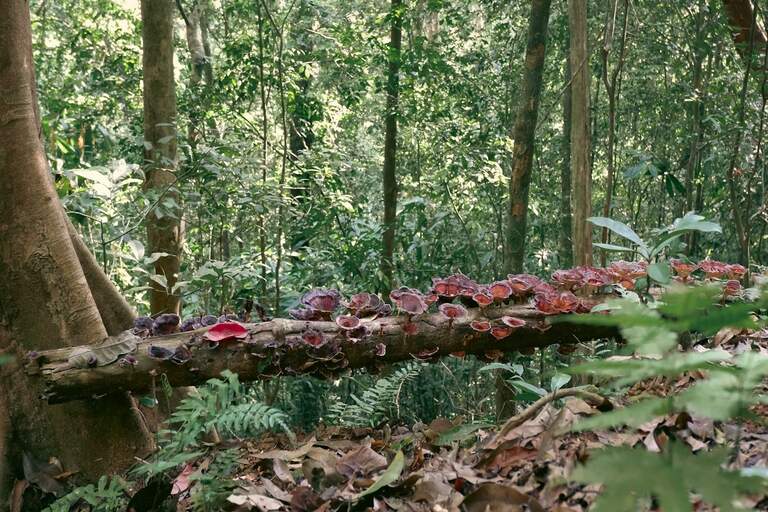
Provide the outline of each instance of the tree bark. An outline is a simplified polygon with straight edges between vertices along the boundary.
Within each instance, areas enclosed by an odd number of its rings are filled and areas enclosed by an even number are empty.
[[[591,174],[590,155],[591,145],[589,104],[590,100],[589,90],[590,72],[588,48],[587,19],[587,0],[568,0],[570,41],[570,61],[573,68],[571,122],[571,161],[573,220],[572,231],[574,263],[578,265],[592,265],[592,255],[591,226],[587,220],[591,213]]]
[[[394,254],[396,230],[396,216],[398,188],[396,174],[397,126],[399,96],[399,77],[401,61],[401,50],[403,7],[402,0],[391,0],[390,19],[391,27],[388,54],[388,63],[387,94],[385,120],[385,136],[383,178],[383,194],[384,210],[383,221],[382,254],[380,267],[383,280],[383,289],[393,289]]]
[[[571,111],[572,105],[571,78],[572,68],[570,64],[569,46],[566,41],[565,76],[566,85],[563,94],[562,102],[563,116],[563,129],[560,149],[562,161],[561,166],[561,189],[559,209],[560,218],[559,233],[559,258],[560,268],[570,268],[573,264],[572,219],[571,196],[571,146],[570,142],[571,132]]]
[[[765,45],[768,41],[768,37],[764,27],[758,21],[753,29],[753,21],[756,17],[755,6],[752,0],[723,0],[723,4],[727,15],[729,23],[733,29],[732,36],[736,47],[739,53],[745,58],[750,51],[749,46],[760,46]]]
[[[0,353],[15,356],[15,361],[0,368],[0,504],[5,504],[13,478],[23,479],[21,457],[24,452],[44,461],[55,455],[68,470],[79,471],[85,478],[94,478],[130,464],[151,445],[138,429],[126,394],[116,394],[102,403],[83,402],[64,407],[43,408],[39,402],[39,380],[26,378],[19,363],[33,344],[41,349],[102,342],[110,331],[124,328],[129,312],[124,303],[108,304],[113,297],[113,289],[105,283],[92,256],[74,241],[51,179],[41,141],[37,111],[28,4],[14,0],[0,0],[0,172],[0,263]],[[106,300],[100,310],[93,297]],[[94,446],[98,448],[100,457],[94,457]]]
[[[617,84],[625,62],[627,29],[629,16],[628,0],[623,1],[623,21],[618,60],[613,70],[609,73],[609,60],[612,44],[618,5],[618,0],[613,0],[606,24],[602,53],[603,65],[602,77],[608,99],[608,128],[607,153],[607,174],[605,194],[605,200],[602,213],[604,217],[610,217],[612,212],[612,204],[614,184],[615,164],[616,117],[618,101]],[[606,227],[602,229],[601,240],[604,244],[609,242],[609,231]],[[601,252],[601,265],[605,267],[607,255],[606,251]]]
[[[539,330],[546,324],[546,316],[532,307],[519,305],[470,310],[466,317],[451,324],[439,312],[412,319],[417,328],[417,334],[406,335],[403,326],[409,321],[404,317],[388,317],[365,322],[371,332],[363,341],[353,342],[345,339],[344,331],[333,322],[312,322],[278,319],[260,324],[246,324],[248,335],[245,339],[226,341],[212,348],[203,335],[207,329],[141,340],[132,354],[136,361],[136,365],[127,365],[118,361],[94,368],[75,368],[68,360],[72,354],[82,350],[78,347],[40,352],[39,357],[27,365],[29,374],[40,375],[47,386],[43,395],[51,404],[87,398],[104,393],[127,390],[142,392],[151,389],[157,376],[164,375],[172,386],[196,385],[216,376],[226,369],[237,372],[243,381],[263,379],[278,375],[314,373],[323,376],[334,376],[338,371],[354,368],[371,368],[416,357],[429,358],[461,353],[498,357],[501,352],[519,351],[559,343],[565,344],[618,335],[616,329],[598,326],[554,322],[546,331]],[[489,334],[473,331],[469,325],[472,320],[482,317],[497,320],[506,314],[524,319],[528,324],[502,340],[497,340]],[[149,357],[149,346],[162,347],[174,353],[180,345],[191,351],[191,359],[183,365]],[[302,341],[302,333],[310,330],[322,331],[325,345],[314,349]],[[385,347],[384,355],[376,355],[379,343]]]
[[[704,44],[704,22],[707,11],[702,0],[698,6],[698,10],[695,20],[695,36],[692,54],[692,84],[694,100],[690,104],[691,128],[691,141],[689,151],[689,157],[686,163],[686,175],[685,180],[686,198],[685,206],[686,212],[695,210],[694,189],[696,185],[704,134],[703,124],[704,110],[703,64],[705,55],[708,51]],[[693,255],[695,251],[696,239],[695,234],[691,233],[686,237],[687,241],[686,251],[689,256]]]
[[[190,55],[191,64],[189,88],[195,96],[193,103],[190,107],[188,134],[188,141],[194,153],[198,141],[204,134],[204,126],[203,119],[209,106],[208,91],[213,81],[213,70],[209,44],[207,44],[207,30],[208,4],[206,0],[195,2],[189,12],[184,9],[181,0],[176,0],[177,7],[184,21],[187,45]],[[212,131],[216,131],[215,122],[209,121]]]
[[[542,84],[542,80],[546,51],[546,42],[551,0],[534,0],[531,6],[524,69],[520,87],[521,91],[520,102],[513,132],[514,145],[512,166],[509,185],[509,205],[506,244],[508,255],[505,259],[508,273],[523,273],[526,250],[526,232],[529,190],[535,147],[535,138]]]
[[[175,81],[173,67],[174,50],[173,43],[173,0],[141,0],[144,86],[143,95],[144,113],[145,167],[145,189],[155,194],[165,193],[165,198],[147,217],[148,248],[150,254],[163,253],[168,255],[157,259],[154,265],[154,273],[165,278],[166,286],[150,279],[150,307],[153,314],[166,313],[178,313],[180,309],[180,296],[171,291],[179,276],[182,241],[180,195],[176,186],[176,153],[177,149]]]

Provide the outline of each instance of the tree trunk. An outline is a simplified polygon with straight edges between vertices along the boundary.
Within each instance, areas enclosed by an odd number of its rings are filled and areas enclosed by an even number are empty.
[[[697,173],[699,166],[701,149],[703,142],[703,125],[702,121],[704,110],[703,65],[704,57],[707,50],[704,46],[704,24],[706,8],[700,0],[695,21],[695,37],[692,55],[692,84],[694,100],[690,104],[691,128],[691,140],[688,160],[686,164],[685,186],[686,194],[685,208],[687,212],[695,209],[694,196],[694,190],[697,180]],[[695,238],[693,234],[686,236],[687,244],[686,251],[689,256],[693,255],[695,248]]]
[[[153,314],[166,313],[178,313],[180,309],[180,296],[172,292],[172,288],[178,279],[182,241],[180,195],[176,186],[176,103],[173,64],[174,53],[173,40],[173,0],[141,0],[142,21],[144,89],[143,94],[144,109],[145,171],[145,189],[156,197],[162,195],[164,199],[147,215],[148,248],[150,253],[167,253],[154,263],[154,272],[165,280],[166,286],[150,279],[150,306]]]
[[[573,264],[572,223],[571,194],[571,147],[570,143],[571,131],[571,110],[572,106],[571,93],[572,68],[570,63],[569,47],[566,40],[565,77],[566,84],[562,98],[563,120],[563,130],[561,140],[561,189],[559,209],[560,220],[559,231],[559,264],[561,268],[570,268]]]
[[[738,52],[744,57],[751,52],[750,47],[765,45],[768,41],[768,37],[764,28],[761,23],[757,22],[753,28],[753,21],[756,17],[755,3],[751,0],[723,0],[723,2],[729,23],[733,30],[732,34],[734,42]]]
[[[131,464],[137,455],[144,455],[150,444],[138,426],[129,398],[124,395],[112,395],[99,403],[81,402],[62,407],[44,407],[39,400],[40,381],[24,376],[21,362],[31,347],[54,348],[101,342],[112,332],[126,328],[132,314],[70,227],[52,183],[40,138],[31,47],[30,21],[27,2],[0,0],[0,174],[0,254],[0,344],[0,352],[16,358],[0,370],[0,492],[0,503],[5,503],[13,478],[23,479],[21,457],[24,452],[44,461],[56,455],[67,470],[79,471],[83,477],[91,479]]]
[[[385,136],[383,178],[383,194],[384,206],[381,269],[384,289],[393,289],[393,278],[396,217],[398,186],[396,176],[397,119],[398,115],[399,83],[399,76],[401,60],[401,47],[403,8],[402,0],[391,0],[390,21],[391,25],[390,40],[388,54],[388,65],[387,94],[385,120]]]
[[[189,87],[196,99],[190,107],[190,116],[188,130],[188,140],[191,147],[194,151],[200,138],[204,133],[203,119],[209,105],[207,97],[208,89],[212,86],[213,76],[213,70],[211,62],[210,47],[207,43],[207,24],[208,8],[207,1],[196,1],[188,14],[184,9],[181,0],[176,0],[177,7],[185,23],[186,39],[191,61],[190,78]],[[212,130],[216,130],[215,123],[211,123]]]
[[[623,23],[618,60],[613,70],[609,73],[609,62],[618,5],[618,0],[613,0],[611,10],[608,14],[608,20],[606,24],[604,42],[602,51],[603,65],[603,72],[602,76],[608,98],[608,129],[607,152],[607,174],[605,194],[605,200],[602,213],[604,217],[610,217],[612,213],[612,204],[614,184],[615,164],[616,114],[618,101],[617,84],[624,65],[626,49],[626,41],[629,12],[628,0],[623,1]],[[602,243],[609,243],[609,232],[608,228],[603,228],[601,238]],[[605,267],[607,254],[605,250],[601,252],[601,265]]]
[[[578,265],[592,265],[592,255],[591,226],[587,220],[591,213],[591,181],[590,150],[591,146],[589,105],[590,101],[589,88],[590,74],[589,57],[587,45],[587,0],[568,0],[570,41],[570,61],[573,68],[571,122],[571,161],[573,220],[572,231],[574,263]]]
[[[545,315],[531,306],[511,305],[488,308],[469,308],[467,316],[451,323],[440,313],[422,315],[411,320],[416,329],[416,334],[407,334],[403,327],[409,322],[406,317],[388,317],[363,321],[371,333],[360,341],[350,341],[335,322],[312,322],[283,319],[277,319],[259,324],[245,324],[248,333],[245,339],[224,341],[216,348],[211,348],[203,335],[205,329],[140,340],[132,354],[136,360],[136,365],[121,364],[118,357],[109,364],[91,368],[71,363],[69,358],[81,348],[60,349],[42,352],[27,368],[28,373],[41,375],[47,386],[43,394],[52,404],[91,396],[107,390],[148,391],[152,386],[154,375],[164,374],[171,386],[188,386],[202,383],[228,369],[238,374],[243,381],[265,379],[276,375],[309,374],[332,377],[341,371],[356,368],[372,368],[417,357],[427,359],[450,355],[477,354],[496,360],[503,352],[524,351],[557,343],[565,344],[605,337],[617,337],[618,333],[615,328],[585,324],[558,322],[547,326]],[[525,320],[527,324],[498,341],[488,333],[473,331],[469,324],[473,319],[486,318],[496,322],[506,314]],[[150,357],[148,347],[157,347],[179,355],[188,354],[188,359],[182,364]],[[321,333],[323,344],[317,349],[304,342],[301,336],[308,331]]]
[[[513,152],[513,160],[509,186],[509,205],[506,246],[509,254],[505,259],[507,273],[521,273],[524,266],[527,216],[529,191],[535,146],[535,135],[542,85],[542,78],[545,60],[547,32],[551,0],[533,0],[528,29],[528,35],[519,107],[513,132],[514,145]]]

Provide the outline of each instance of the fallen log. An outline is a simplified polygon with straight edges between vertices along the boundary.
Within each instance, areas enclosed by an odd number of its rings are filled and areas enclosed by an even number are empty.
[[[204,334],[211,328],[141,339],[124,332],[122,344],[107,340],[119,349],[111,349],[109,360],[93,346],[58,349],[31,354],[26,373],[39,376],[44,383],[42,398],[53,404],[126,391],[145,393],[154,389],[161,377],[174,387],[196,385],[218,376],[226,369],[238,374],[242,381],[260,380],[282,375],[312,374],[330,378],[348,369],[362,368],[377,369],[385,365],[414,358],[428,360],[449,355],[474,354],[492,360],[506,352],[523,351],[555,344],[565,345],[601,338],[619,336],[615,328],[571,323],[549,323],[545,315],[531,306],[516,305],[470,310],[465,317],[452,322],[439,312],[410,319],[402,316],[386,317],[364,321],[368,334],[359,341],[348,339],[347,332],[334,322],[279,319],[257,324],[243,324],[247,331],[244,338],[212,343]],[[526,322],[505,338],[498,340],[488,332],[475,331],[470,325],[473,320],[486,318],[498,324],[501,316],[513,316]]]

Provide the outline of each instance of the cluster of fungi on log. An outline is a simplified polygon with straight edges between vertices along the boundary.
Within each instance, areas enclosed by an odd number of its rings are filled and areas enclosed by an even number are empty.
[[[333,289],[314,289],[301,296],[299,307],[289,311],[292,319],[277,319],[254,324],[246,323],[247,317],[231,315],[194,317],[183,321],[173,314],[137,318],[133,330],[100,346],[61,349],[32,354],[28,372],[42,375],[46,386],[44,397],[53,403],[123,390],[142,391],[153,389],[155,377],[163,373],[172,386],[196,385],[229,369],[239,374],[243,380],[256,380],[278,375],[314,374],[329,378],[348,368],[375,368],[398,361],[475,354],[494,361],[510,350],[529,354],[537,347],[558,344],[561,351],[568,352],[578,341],[619,335],[615,328],[547,322],[548,316],[590,312],[595,305],[618,290],[634,289],[637,280],[647,275],[646,264],[619,261],[606,268],[582,267],[556,271],[549,282],[528,274],[509,275],[506,279],[483,285],[460,273],[435,279],[427,292],[402,286],[389,294],[392,306],[373,293],[358,293],[347,299]],[[746,273],[744,267],[707,260],[695,264],[674,260],[670,262],[677,281],[689,284],[716,280],[723,283],[723,296],[732,298],[743,293],[738,279]]]

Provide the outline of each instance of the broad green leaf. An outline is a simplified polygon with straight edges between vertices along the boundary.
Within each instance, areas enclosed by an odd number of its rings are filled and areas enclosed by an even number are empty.
[[[658,262],[648,266],[647,271],[648,275],[655,281],[661,284],[668,284],[671,280],[671,270],[669,264],[666,262]]]
[[[647,245],[629,226],[619,221],[605,217],[590,217],[586,220],[597,226],[606,228],[620,236],[636,244],[642,251],[644,249],[647,253]]]
[[[722,233],[722,229],[720,225],[714,222],[706,221],[704,217],[693,212],[689,212],[682,217],[677,219],[673,223],[667,230],[670,235],[672,234],[690,231],[695,231],[707,233]]]
[[[149,276],[150,280],[151,280],[156,283],[162,287],[167,289],[168,285],[166,277],[162,275],[158,274],[153,274]]]
[[[544,389],[539,387],[520,379],[513,380],[509,380],[508,382],[517,389],[521,391],[530,393],[537,398],[544,396],[548,392]]]
[[[550,384],[550,391],[554,392],[560,389],[569,382],[570,382],[572,378],[571,375],[561,373],[557,373],[551,377]]]
[[[626,252],[633,253],[637,252],[636,249],[621,246],[613,244],[593,242],[593,246],[599,248],[609,251],[614,252]]]
[[[357,497],[360,498],[374,493],[386,486],[396,481],[400,476],[405,466],[405,459],[402,451],[398,451],[395,456],[392,462],[380,477],[365,491]]]
[[[503,370],[508,371],[516,375],[522,375],[524,370],[522,365],[518,364],[512,364],[506,363],[495,362],[484,365],[477,371]]]

